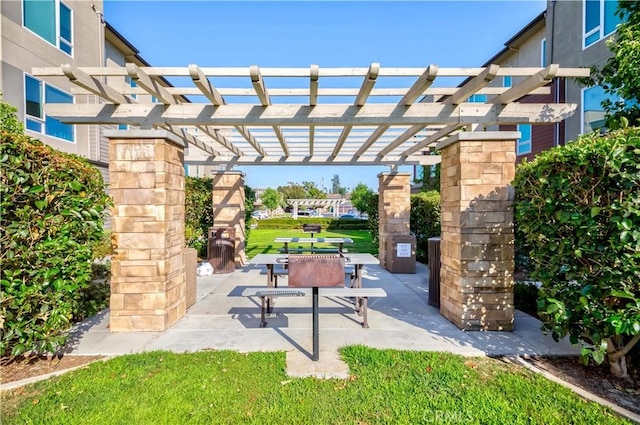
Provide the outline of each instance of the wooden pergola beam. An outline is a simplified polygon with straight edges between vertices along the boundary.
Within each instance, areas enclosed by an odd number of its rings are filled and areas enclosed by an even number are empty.
[[[401,145],[414,135],[424,128],[424,125],[414,125],[408,129],[401,135],[388,145],[382,150],[378,154],[378,156],[384,156],[386,155]]]
[[[218,106],[226,104],[225,100],[216,88],[210,82],[207,77],[197,65],[191,64],[193,65],[189,65],[189,73],[191,77],[194,84],[198,88],[201,93],[205,95],[213,105]]]
[[[418,79],[409,89],[400,101],[399,104],[409,106],[414,103],[414,101],[424,93],[427,88],[431,86],[436,77],[438,73],[438,66],[431,64],[425,71]]]
[[[577,104],[537,104],[511,103],[506,106],[480,103],[455,105],[438,103],[418,103],[401,111],[394,105],[382,104],[370,104],[360,107],[349,105],[318,105],[314,107],[303,105],[273,105],[266,107],[242,104],[218,106],[191,103],[172,105],[149,104],[141,105],[88,104],[49,104],[44,106],[48,115],[66,123],[75,124],[127,124],[147,126],[157,123],[167,123],[173,125],[198,125],[229,126],[247,125],[256,126],[310,126],[357,126],[388,125],[393,126],[408,125],[493,124],[546,123],[558,122],[572,115],[577,108]]]
[[[446,136],[464,126],[460,124],[453,124],[445,127],[437,131],[433,134],[425,138],[410,148],[404,151],[400,155],[403,157],[407,157],[424,148],[432,144],[437,142],[441,138]]]
[[[379,63],[372,63],[366,76],[362,84],[359,92],[354,103],[355,106],[364,106],[369,95],[375,84],[379,71],[380,67]],[[343,129],[337,141],[334,149],[332,155],[337,156],[345,142],[352,128],[353,127],[347,125]]]
[[[253,87],[263,107],[271,105],[271,101],[266,87],[260,71],[259,67],[253,64],[250,68],[250,75]],[[285,138],[280,127],[276,125],[273,129],[280,142],[284,155],[288,157],[289,152]]]
[[[478,75],[470,80],[457,90],[457,91],[444,101],[444,103],[457,105],[463,102],[482,88],[490,83],[496,76],[500,68],[497,64],[492,64]]]
[[[149,94],[156,97],[159,100],[166,105],[179,103],[177,99],[163,86],[159,82],[154,80],[136,65],[132,63],[127,63],[126,68],[129,75],[136,83],[140,87],[144,89]]]
[[[267,156],[266,152],[264,149],[256,139],[254,135],[244,126],[236,125],[234,127],[239,134],[262,156]]]
[[[93,94],[113,103],[118,104],[133,103],[133,100],[118,91],[112,87],[103,83],[96,78],[71,65],[67,64],[61,67],[63,74],[74,84],[88,91]]]
[[[224,136],[220,133],[217,129],[209,127],[210,126],[198,125],[197,128],[205,134],[214,140],[229,151],[238,156],[242,156],[244,154],[235,146]]]
[[[293,155],[286,157],[273,156],[267,157],[245,156],[240,157],[224,156],[218,156],[205,160],[186,160],[185,163],[192,165],[205,165],[228,164],[231,166],[246,165],[323,165],[331,166],[346,165],[433,165],[440,162],[440,156],[436,155],[416,155],[403,158],[399,156],[389,156],[384,158],[368,156],[362,157],[355,161],[349,156],[332,157],[331,155],[316,155],[312,156],[298,155]]]
[[[529,94],[536,89],[551,82],[558,72],[559,68],[558,64],[551,64],[534,75],[528,78],[499,95],[489,100],[488,103],[501,104],[507,104]]]

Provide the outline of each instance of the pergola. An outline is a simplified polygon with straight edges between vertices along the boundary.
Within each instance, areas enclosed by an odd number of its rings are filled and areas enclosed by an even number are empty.
[[[236,165],[390,165],[393,171],[379,174],[379,259],[383,268],[394,251],[393,236],[409,235],[410,175],[394,171],[393,166],[408,164],[433,164],[441,162],[441,313],[462,329],[509,330],[513,328],[513,189],[510,185],[515,173],[515,144],[520,134],[514,131],[499,131],[502,125],[557,123],[575,113],[576,104],[519,102],[524,95],[549,93],[548,83],[555,77],[586,77],[589,69],[564,69],[555,64],[542,68],[502,68],[496,65],[480,68],[440,68],[434,64],[423,68],[384,68],[375,63],[367,68],[292,68],[148,67],[127,64],[123,67],[77,68],[67,64],[59,68],[35,68],[32,74],[46,78],[67,78],[75,87],[74,94],[96,95],[102,103],[45,105],[46,115],[71,124],[126,124],[138,129],[105,131],[110,140],[110,189],[115,205],[112,216],[112,232],[116,249],[112,261],[111,331],[165,330],[182,316],[189,305],[184,250],[184,147],[203,152],[201,158],[190,163],[216,165],[227,170],[214,172],[213,206],[215,223],[236,228],[236,263],[244,263],[244,174],[231,169]],[[513,87],[502,87],[491,82],[501,76],[512,76]]]
[[[339,199],[290,199],[287,201],[293,208],[293,217],[296,218],[298,217],[298,210],[300,206],[318,208],[330,207],[334,207],[334,216],[337,216],[337,207],[346,201],[341,198]]]

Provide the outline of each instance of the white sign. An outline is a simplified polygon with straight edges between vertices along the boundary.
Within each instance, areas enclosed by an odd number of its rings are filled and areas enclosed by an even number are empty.
[[[411,257],[411,243],[398,243],[397,246],[397,257],[401,258],[402,257]]]

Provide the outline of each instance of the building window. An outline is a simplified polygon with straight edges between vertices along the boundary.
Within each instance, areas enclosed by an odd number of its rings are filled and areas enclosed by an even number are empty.
[[[126,79],[126,83],[132,88],[136,88],[137,87],[137,83],[129,76],[126,76],[125,79]],[[137,94],[132,94],[129,96],[133,99],[137,99]]]
[[[23,0],[23,25],[27,28],[64,52],[71,56],[73,52],[73,16],[71,8],[59,0]]]
[[[512,77],[510,76],[504,76],[503,79],[503,87],[511,87],[512,85]]]
[[[547,66],[546,53],[546,38],[545,38],[541,40],[541,65],[542,67],[546,67]]]
[[[487,98],[488,97],[484,94],[475,94],[470,97],[469,96],[468,102],[471,103],[482,103],[486,102]]]
[[[605,112],[602,106],[602,102],[607,99],[613,102],[617,102],[621,100],[620,97],[606,93],[601,86],[593,86],[595,87],[585,88],[582,91],[582,108],[583,134],[588,134],[605,126]]]
[[[532,149],[532,126],[529,124],[518,124],[517,129],[521,134],[520,140],[518,139],[516,147],[516,155],[522,155],[531,153]]]
[[[118,124],[117,129],[120,130],[128,130],[128,125],[126,124]]]
[[[584,29],[583,34],[583,49],[597,42],[615,31],[617,25],[622,21],[615,13],[618,4],[618,0],[583,0]]]
[[[42,81],[25,74],[25,127],[29,130],[73,142],[74,140],[74,126],[66,124],[44,114],[44,103],[73,103],[73,97],[70,95]]]

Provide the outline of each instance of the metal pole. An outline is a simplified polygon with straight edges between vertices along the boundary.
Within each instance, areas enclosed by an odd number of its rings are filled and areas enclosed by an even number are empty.
[[[312,295],[312,299],[313,331],[313,354],[312,361],[319,361],[319,302],[319,287],[313,287]]]

